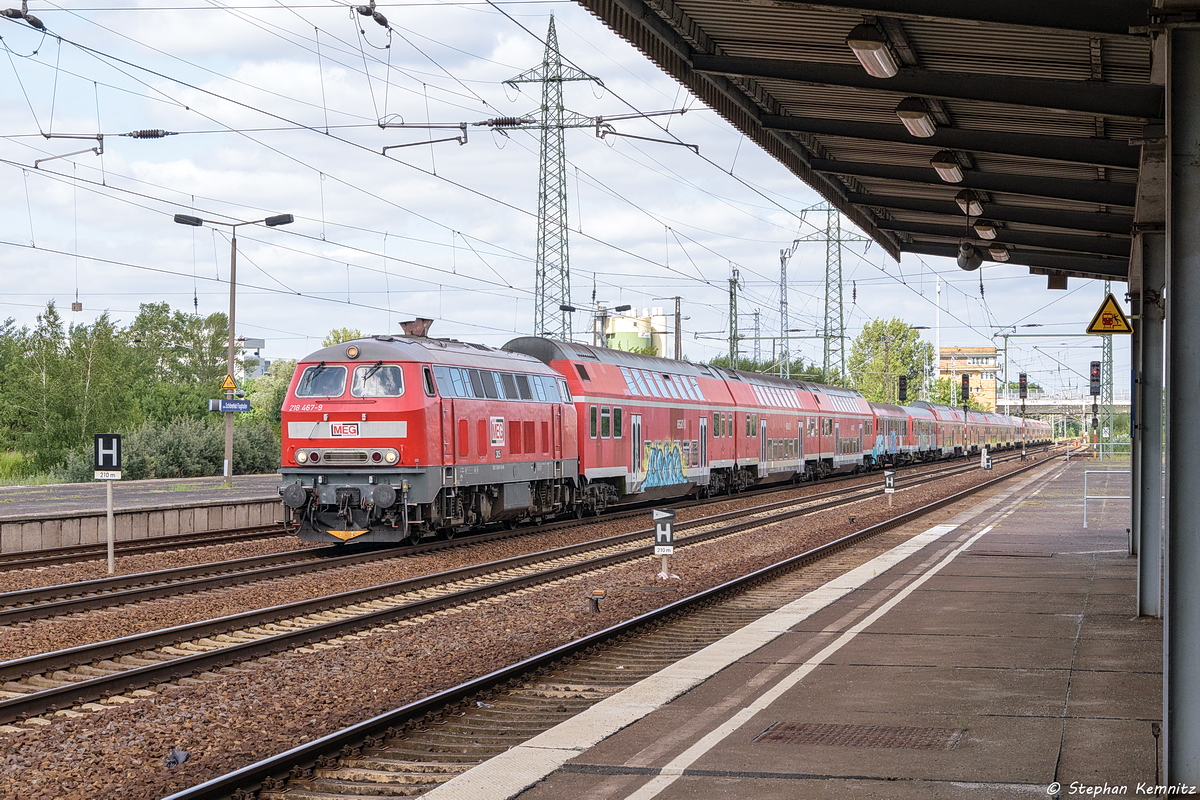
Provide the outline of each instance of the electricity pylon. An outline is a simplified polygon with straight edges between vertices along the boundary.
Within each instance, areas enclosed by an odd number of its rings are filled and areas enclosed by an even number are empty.
[[[571,340],[571,315],[565,308],[571,307],[568,237],[568,207],[564,132],[566,128],[595,127],[596,119],[565,110],[562,84],[569,81],[600,81],[595,77],[563,63],[559,52],[554,19],[551,14],[543,63],[505,82],[513,86],[523,83],[542,83],[542,99],[539,122],[530,124],[506,125],[505,129],[540,130],[540,166],[538,208],[538,234],[536,262],[534,335],[549,335]]]
[[[841,384],[845,373],[845,329],[843,304],[841,256],[844,244],[850,242],[870,242],[868,238],[842,229],[840,213],[826,201],[802,212],[802,220],[810,212],[824,213],[826,217],[824,228],[799,237],[793,242],[792,251],[798,242],[813,241],[824,241],[826,246],[825,294],[824,321],[821,333],[823,340],[823,369],[825,381]],[[782,267],[786,271],[786,261]]]

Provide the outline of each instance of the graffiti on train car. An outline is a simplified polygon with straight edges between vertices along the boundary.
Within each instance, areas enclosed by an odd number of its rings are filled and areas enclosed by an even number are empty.
[[[642,472],[646,475],[641,488],[646,489],[684,483],[688,480],[684,473],[685,461],[680,441],[662,440],[664,441],[647,441],[643,443],[642,464]]]

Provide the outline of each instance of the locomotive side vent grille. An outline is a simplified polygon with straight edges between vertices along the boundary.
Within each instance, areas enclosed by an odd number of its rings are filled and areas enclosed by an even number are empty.
[[[322,457],[326,463],[335,464],[344,464],[367,463],[369,457],[367,451],[347,450],[326,450]]]
[[[952,750],[962,738],[963,730],[953,728],[926,728],[891,726],[811,723],[791,724],[777,722],[755,737],[752,743],[773,743],[855,747],[944,750]]]

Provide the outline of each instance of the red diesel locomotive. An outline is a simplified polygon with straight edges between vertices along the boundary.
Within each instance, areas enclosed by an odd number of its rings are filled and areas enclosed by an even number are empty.
[[[299,362],[282,410],[282,498],[304,541],[413,542],[491,523],[601,512],[613,503],[735,491],[751,485],[815,479],[832,473],[939,458],[1050,440],[1046,423],[950,408],[921,402],[906,407],[869,403],[853,390],[537,337],[516,338],[501,349],[426,336],[429,320],[405,324],[406,335],[366,337],[316,351]]]

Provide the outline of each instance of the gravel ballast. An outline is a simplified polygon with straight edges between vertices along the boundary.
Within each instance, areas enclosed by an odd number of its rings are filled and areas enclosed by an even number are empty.
[[[897,492],[891,509],[882,495],[846,507],[679,549],[671,560],[675,591],[644,591],[654,585],[659,559],[645,559],[520,593],[384,628],[172,684],[79,716],[57,715],[22,725],[20,731],[0,732],[0,798],[22,798],[151,800],[203,781],[605,627],[741,575],[1010,471],[1020,462]],[[589,613],[587,597],[594,588],[607,589],[608,597],[599,614]],[[184,764],[169,768],[162,760],[174,746],[192,754]],[[482,561],[483,552],[468,548],[436,555],[440,557]],[[0,651],[32,630],[1,631]],[[238,610],[248,609],[249,595],[238,592]],[[515,546],[515,539],[487,545]],[[159,604],[139,604],[142,613]],[[711,506],[695,515],[713,513]]]

